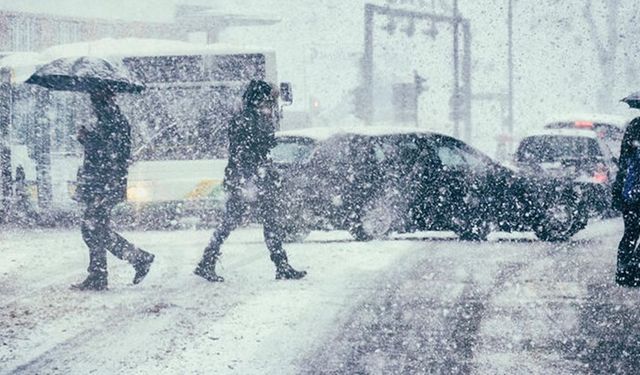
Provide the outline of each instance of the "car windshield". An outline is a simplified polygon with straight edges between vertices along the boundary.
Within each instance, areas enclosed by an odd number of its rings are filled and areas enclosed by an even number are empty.
[[[532,162],[536,163],[551,162],[556,162],[568,159],[583,159],[587,158],[592,159],[602,157],[602,154],[595,139],[586,137],[574,136],[561,136],[545,135],[525,138],[520,145],[517,152],[517,161],[522,162]]]
[[[281,163],[294,163],[306,161],[313,150],[314,144],[308,140],[304,141],[286,140],[279,140],[277,145],[270,151],[270,157],[274,162]]]

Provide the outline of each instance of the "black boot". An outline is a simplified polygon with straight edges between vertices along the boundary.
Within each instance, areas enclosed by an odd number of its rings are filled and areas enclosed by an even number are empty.
[[[618,285],[622,286],[631,287],[640,287],[640,273],[636,272],[632,272],[628,270],[618,270],[616,273],[615,281]]]
[[[285,251],[279,248],[279,250],[271,252],[270,257],[273,262],[276,266],[276,280],[291,279],[295,280],[300,279],[306,276],[307,272],[305,271],[298,271],[293,268],[288,262],[288,258]]]
[[[213,260],[206,262],[203,259],[198,265],[194,271],[194,274],[201,277],[210,282],[223,282],[224,278],[216,274],[215,269],[216,260]]]
[[[620,259],[618,259],[616,270],[616,274],[615,281],[618,285],[622,286],[631,287],[640,287],[640,260],[637,255],[634,254],[629,260],[625,262]]]
[[[142,255],[141,254],[133,265],[136,272],[133,280],[133,284],[138,284],[145,278],[149,271],[150,267],[153,262],[155,257],[153,254],[140,250]]]
[[[107,277],[107,273],[99,273],[95,272],[89,274],[85,280],[80,283],[71,285],[71,289],[83,291],[102,291],[107,289],[108,284]]]
[[[284,280],[282,279],[290,280],[294,280],[301,279],[306,276],[307,272],[305,271],[297,271],[289,264],[285,262],[280,264],[276,268],[276,280]]]

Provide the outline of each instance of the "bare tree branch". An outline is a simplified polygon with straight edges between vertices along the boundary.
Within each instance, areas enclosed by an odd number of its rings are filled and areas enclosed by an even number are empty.
[[[616,52],[618,48],[619,42],[618,23],[617,21],[619,12],[620,4],[620,0],[609,0],[608,12],[607,17],[607,46],[608,50],[607,53],[610,58],[615,60]]]
[[[606,51],[604,46],[597,31],[597,27],[592,11],[592,0],[586,0],[585,5],[583,12],[584,17],[587,23],[588,29],[592,40],[595,45],[599,55],[602,60],[603,55],[606,55]]]

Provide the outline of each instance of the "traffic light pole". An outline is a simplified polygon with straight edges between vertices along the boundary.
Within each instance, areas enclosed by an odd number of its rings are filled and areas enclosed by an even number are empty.
[[[461,97],[460,86],[459,63],[459,41],[458,2],[457,0],[453,0],[453,10],[454,22],[452,23],[453,29],[453,75],[454,87],[453,94],[455,97],[453,101],[454,108],[453,109],[453,117],[454,127],[453,134],[457,139],[460,135],[460,115],[459,110]]]
[[[464,136],[468,141],[471,131],[471,96],[470,31],[469,20],[460,17],[456,9],[454,17],[439,15],[430,13],[391,8],[387,6],[379,6],[372,4],[365,4],[364,23],[364,51],[362,65],[363,93],[360,99],[361,101],[362,113],[365,123],[369,125],[373,122],[374,112],[373,102],[374,80],[374,58],[373,54],[374,26],[374,19],[376,15],[398,18],[407,18],[413,20],[426,20],[432,23],[445,23],[453,26],[454,32],[453,58],[454,82],[454,89],[452,95],[452,110],[454,125],[454,133],[458,137],[460,119],[464,122]],[[462,64],[460,64],[459,49],[459,31],[461,27],[463,38],[463,53]]]
[[[363,101],[361,104],[363,109],[362,114],[367,125],[371,125],[373,118],[373,22],[375,10],[375,6],[371,4],[365,4],[364,41],[364,53],[362,65],[363,83],[363,96],[358,99]]]
[[[513,0],[508,0],[508,74],[508,105],[507,124],[509,136],[513,138],[514,128],[514,80],[513,73],[514,69],[513,56]]]

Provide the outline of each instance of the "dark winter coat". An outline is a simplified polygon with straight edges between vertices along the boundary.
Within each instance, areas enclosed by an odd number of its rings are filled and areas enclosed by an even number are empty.
[[[128,122],[116,104],[110,100],[102,102],[94,102],[94,108],[97,118],[97,122],[94,130],[86,130],[78,136],[79,140],[84,147],[84,160],[78,181],[79,197],[82,202],[86,203],[98,200],[106,205],[114,205],[125,200],[126,196],[127,177],[131,154],[131,130]]]
[[[623,192],[624,181],[629,163],[632,157],[634,156],[637,149],[640,144],[640,117],[637,117],[630,122],[625,131],[621,145],[620,156],[618,162],[618,171],[612,187],[613,192],[612,201],[614,208],[621,209],[623,204],[622,190]]]
[[[230,121],[228,132],[229,148],[229,155],[228,162],[225,172],[225,180],[224,185],[227,190],[238,188],[242,186],[246,182],[252,179],[265,171],[260,172],[260,168],[266,167],[267,158],[270,151],[276,144],[275,135],[275,123],[273,117],[261,114],[251,107],[241,112]]]

